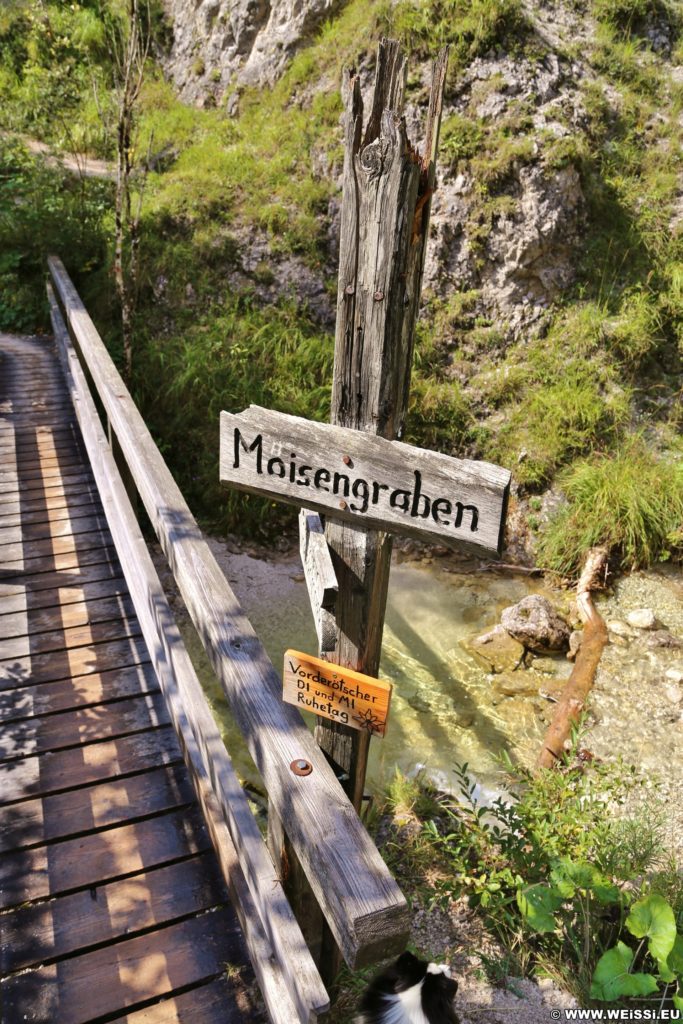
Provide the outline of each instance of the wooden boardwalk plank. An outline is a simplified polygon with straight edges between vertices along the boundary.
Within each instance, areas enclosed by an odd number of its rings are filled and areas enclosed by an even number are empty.
[[[226,1002],[231,1003],[236,999],[227,979],[223,977],[169,999],[163,1000],[143,1009],[115,1019],[111,1024],[212,1024],[221,1020]],[[243,1020],[266,1020],[259,1014],[257,1019],[254,1015],[257,1011],[250,1005],[245,1005],[245,996],[237,1000],[237,1006],[243,1015]]]
[[[104,881],[136,873],[208,849],[211,845],[197,810],[178,812],[174,811],[131,824],[126,824],[102,831],[60,841],[49,845],[5,854],[0,863],[0,908],[15,907],[27,902],[99,885]]]
[[[95,620],[82,625],[64,626],[49,632],[35,631],[30,628],[30,635],[16,635],[0,641],[0,663],[12,659],[34,659],[36,655],[52,651],[69,651],[75,648],[139,635],[140,629],[137,619],[133,614],[126,614],[123,606],[109,608],[109,615],[103,607],[101,619],[95,612]],[[33,623],[33,617],[31,613],[31,627]]]
[[[174,731],[169,725],[156,730],[120,737],[114,740],[89,744],[81,747],[0,764],[0,804],[18,802],[31,797],[69,790],[89,783],[123,776],[161,765],[180,762],[182,758]]]
[[[99,600],[117,597],[125,597],[128,593],[125,581],[121,576],[107,574],[104,579],[87,580],[77,583],[70,583],[65,579],[62,585],[58,585],[63,576],[59,573],[55,586],[36,589],[32,587],[28,589],[20,584],[5,584],[0,581],[0,605],[3,610],[3,615],[12,616],[31,614],[31,626],[36,616],[36,621],[40,622],[40,608],[48,611],[56,609],[64,609],[65,615],[68,606],[72,604],[92,603],[94,606]],[[4,618],[0,617],[0,633],[3,628]],[[91,570],[94,574],[98,567],[94,566]]]
[[[221,909],[79,956],[61,961],[56,965],[17,975],[4,983],[4,999],[9,1013],[19,1022],[30,1009],[30,1020],[36,1024],[86,1024],[95,1017],[114,1012],[122,1007],[134,1007],[154,997],[158,998],[190,985],[216,977],[225,971],[225,965],[242,956],[241,937],[231,914]],[[244,1024],[243,1005],[223,1003],[219,1020],[224,1024]],[[95,1014],[94,993],[97,1009]]]
[[[62,629],[66,630],[111,620],[117,617],[127,618],[134,615],[132,603],[123,589],[120,594],[110,597],[103,597],[97,601],[82,601],[40,609],[32,608],[29,613],[25,610],[0,615],[0,634],[8,639],[23,636],[30,632],[31,637],[37,639],[37,634],[50,633]],[[36,652],[38,648],[31,643],[31,652]],[[28,621],[30,613],[30,627]]]
[[[87,500],[92,501],[98,501],[98,493],[93,481],[89,480],[66,486],[57,486],[48,488],[37,494],[21,496],[16,494],[9,496],[7,500],[0,503],[0,516],[39,512],[54,508],[63,508],[67,504],[78,504]]]
[[[167,723],[169,718],[163,697],[159,694],[145,694],[111,704],[99,705],[67,711],[5,725],[0,734],[0,760],[9,760],[67,748],[82,744],[143,731]]]
[[[77,533],[64,537],[51,537],[40,540],[23,542],[19,540],[5,545],[0,545],[0,568],[10,572],[17,564],[20,569],[27,566],[48,563],[61,555],[88,550],[95,548],[101,549],[108,541],[109,533],[105,524],[94,529]]]
[[[38,798],[0,808],[0,851],[21,849],[140,819],[168,810],[176,809],[194,803],[194,794],[183,765],[159,768],[122,779],[93,784],[71,792]]]
[[[148,660],[148,653],[142,638],[133,637],[125,640],[116,640],[74,648],[72,650],[0,661],[0,690],[88,674],[99,673],[119,667],[134,665]]]
[[[91,510],[91,514],[73,519],[66,518],[53,523],[49,522],[34,524],[32,528],[26,528],[19,522],[13,525],[0,524],[0,561],[7,559],[10,547],[19,552],[18,557],[24,556],[28,547],[39,542],[45,545],[49,544],[48,555],[53,551],[52,542],[66,540],[77,535],[91,533],[100,528],[106,528],[106,520]]]
[[[20,526],[23,530],[23,536],[27,539],[39,539],[51,535],[60,535],[60,531],[68,533],[77,526],[81,519],[98,518],[103,512],[99,498],[95,500],[81,503],[76,507],[66,505],[49,509],[45,508],[36,512],[22,514],[14,512],[6,516],[0,516],[0,531],[8,530]]]
[[[188,989],[196,992],[197,1021],[261,1021],[248,993],[253,977],[235,913],[226,903],[226,889],[132,605],[66,387],[49,341],[0,335],[0,818],[0,969],[5,976],[0,993],[1,1024],[18,1024],[25,1020],[68,1024],[165,1011],[177,1004],[179,1014],[190,1006]],[[223,975],[226,961],[239,965],[234,978]]]
[[[0,948],[0,971],[4,975],[105,943],[124,933],[132,934],[214,906],[222,894],[222,881],[214,858],[205,853],[196,855],[187,860],[100,886],[96,890],[96,899],[89,890],[61,897],[56,900],[19,909],[9,919]]]
[[[47,591],[50,602],[56,590],[69,589],[78,590],[81,586],[122,578],[122,572],[115,551],[108,547],[100,552],[101,557],[83,565],[74,565],[72,571],[50,569],[44,572],[0,574],[0,595],[6,594],[15,597],[21,592],[27,593],[30,607],[36,606],[41,591]]]
[[[39,715],[47,715],[73,708],[87,707],[158,690],[158,683],[151,664],[147,663],[122,669],[67,679],[0,692],[0,723],[20,720]]]

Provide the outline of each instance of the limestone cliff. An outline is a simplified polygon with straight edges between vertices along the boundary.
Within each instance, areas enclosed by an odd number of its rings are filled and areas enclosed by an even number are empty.
[[[183,99],[189,102],[205,103],[210,96],[212,101],[222,96],[228,86],[244,84],[255,85],[272,84],[279,76],[295,51],[333,11],[338,0],[196,0],[190,4],[185,0],[163,0],[172,25],[172,43],[166,66]]]

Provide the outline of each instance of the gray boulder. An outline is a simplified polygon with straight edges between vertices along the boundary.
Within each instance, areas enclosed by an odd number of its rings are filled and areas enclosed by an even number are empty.
[[[501,617],[502,625],[509,634],[530,650],[543,652],[566,650],[569,644],[570,628],[566,621],[559,615],[551,603],[545,598],[539,595],[529,595],[515,605],[505,609]]]

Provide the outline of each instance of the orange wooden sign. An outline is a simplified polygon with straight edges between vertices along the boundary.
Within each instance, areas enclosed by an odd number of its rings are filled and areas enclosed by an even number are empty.
[[[375,736],[384,737],[388,719],[392,688],[391,684],[306,654],[293,650],[286,650],[284,661],[283,686],[283,700],[299,708],[355,729],[369,732]]]

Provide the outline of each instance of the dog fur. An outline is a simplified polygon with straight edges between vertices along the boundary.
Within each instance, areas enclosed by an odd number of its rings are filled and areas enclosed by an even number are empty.
[[[457,990],[457,983],[450,975],[450,969],[446,966],[422,961],[409,952],[404,952],[393,965],[375,977],[361,999],[356,1024],[460,1024],[453,1008],[453,999]]]

